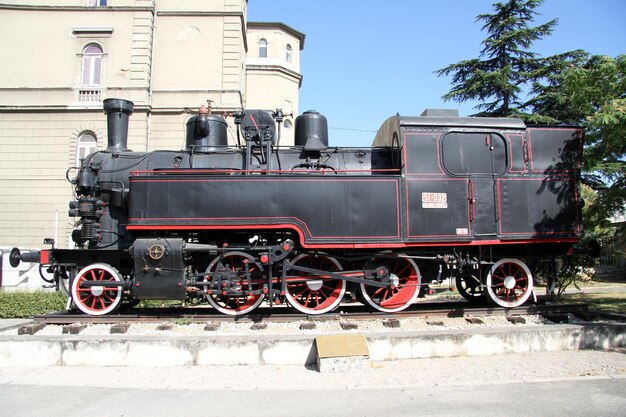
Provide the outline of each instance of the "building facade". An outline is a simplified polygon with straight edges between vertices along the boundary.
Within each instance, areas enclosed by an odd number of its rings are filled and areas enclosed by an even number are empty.
[[[58,247],[70,247],[72,222],[67,213],[73,190],[66,178],[87,154],[106,147],[106,119],[101,109],[104,98],[122,98],[135,102],[135,111],[130,120],[128,146],[135,151],[184,148],[185,121],[202,105],[208,105],[213,113],[224,115],[229,123],[229,139],[234,143],[236,134],[231,114],[243,108],[283,109],[289,127],[298,113],[298,90],[302,80],[299,55],[304,43],[304,35],[284,24],[247,22],[247,0],[26,0],[9,2],[0,0],[0,37],[4,44],[0,51],[0,246],[42,247],[43,238],[54,238]],[[293,143],[293,133],[288,127],[283,134],[281,144]]]
[[[257,22],[249,22],[247,34],[250,47],[246,60],[247,76],[248,107],[272,110],[280,108],[287,117],[285,121],[281,137],[281,144],[294,144],[293,120],[298,114],[298,90],[293,87],[302,83],[302,76],[299,71],[300,65],[299,52],[304,46],[304,35],[281,23]]]

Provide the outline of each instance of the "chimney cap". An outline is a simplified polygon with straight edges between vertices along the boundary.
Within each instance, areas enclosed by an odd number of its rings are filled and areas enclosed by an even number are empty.
[[[103,109],[106,114],[113,111],[118,111],[123,112],[129,115],[133,114],[134,104],[132,101],[121,99],[114,98],[110,98],[103,101]]]

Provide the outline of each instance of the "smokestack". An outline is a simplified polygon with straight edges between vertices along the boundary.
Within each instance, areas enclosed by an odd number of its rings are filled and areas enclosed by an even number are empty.
[[[121,99],[115,99],[105,99],[103,103],[104,112],[107,116],[107,122],[108,144],[106,151],[114,153],[117,152],[130,151],[127,147],[128,127],[128,121],[129,117],[133,112],[134,103],[133,102]]]

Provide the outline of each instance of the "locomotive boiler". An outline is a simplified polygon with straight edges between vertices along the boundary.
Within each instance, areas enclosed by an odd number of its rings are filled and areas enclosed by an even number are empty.
[[[67,172],[76,193],[68,208],[77,225],[72,235],[76,248],[24,253],[14,249],[10,262],[38,261],[52,272],[58,288],[67,290],[74,307],[88,315],[103,315],[145,299],[206,300],[215,310],[232,315],[248,314],[263,303],[285,303],[301,313],[313,315],[333,311],[343,300],[357,300],[375,310],[393,314],[410,306],[429,282],[451,277],[462,295],[470,300],[486,298],[507,309],[524,304],[533,293],[533,276],[525,260],[533,257],[571,254],[581,235],[580,163],[583,137],[580,129],[569,127],[528,127],[520,119],[461,117],[448,111],[427,111],[420,117],[393,116],[384,122],[370,147],[354,148],[329,146],[326,117],[310,110],[295,119],[295,146],[280,145],[282,111],[247,110],[234,114],[238,144],[228,145],[226,120],[221,116],[200,111],[186,122],[186,149],[135,153],[127,148],[128,122],[134,103],[119,99],[104,100],[108,129],[108,147],[86,157],[78,168]]]

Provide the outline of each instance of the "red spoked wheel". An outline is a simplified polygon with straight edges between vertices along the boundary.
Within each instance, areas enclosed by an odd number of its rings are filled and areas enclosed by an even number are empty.
[[[88,315],[97,316],[105,315],[114,311],[120,306],[123,298],[123,287],[109,285],[112,283],[117,283],[125,281],[116,269],[107,264],[99,263],[95,263],[80,270],[72,281],[71,290],[72,299],[77,308]],[[97,281],[102,283],[102,285],[90,286],[83,286],[83,283]]]
[[[236,291],[240,291],[246,295],[223,295],[219,290],[212,290],[212,293],[207,295],[207,300],[212,307],[224,314],[236,316],[246,314],[257,308],[263,301],[265,294],[246,294],[250,288],[254,291],[262,290],[264,282],[257,274],[263,271],[262,265],[256,262],[254,257],[246,253],[234,251],[226,253],[222,257],[218,257],[211,262],[207,268],[206,272],[211,273],[215,272],[220,260],[223,267],[227,270],[237,273],[238,278],[235,282],[231,283],[231,288]],[[250,286],[246,275],[246,263],[251,277]]]
[[[507,308],[512,308],[517,307],[526,302],[532,293],[533,289],[533,278],[529,269],[522,261],[515,259],[501,259],[493,265],[487,277],[486,281],[487,295],[491,301],[500,306]]]
[[[291,276],[287,278],[286,289],[285,295],[290,305],[296,310],[309,315],[316,315],[325,313],[333,310],[339,305],[342,300],[346,290],[346,281],[339,279],[334,279],[322,276],[312,276],[302,272],[297,272],[297,276]],[[325,254],[319,254],[316,256],[308,254],[300,254],[293,260],[293,264],[308,268],[332,272],[339,271],[343,269],[337,260]]]
[[[360,294],[363,302],[373,308],[382,312],[391,313],[401,311],[407,308],[415,301],[419,294],[421,282],[421,277],[417,266],[414,261],[408,258],[398,257],[392,257],[388,258],[375,258],[370,261],[375,266],[385,266],[389,271],[394,279],[397,278],[398,284],[392,287],[381,288],[364,284],[360,284]]]

